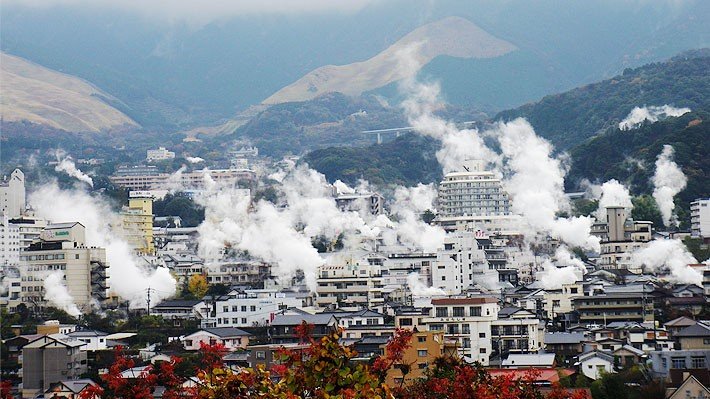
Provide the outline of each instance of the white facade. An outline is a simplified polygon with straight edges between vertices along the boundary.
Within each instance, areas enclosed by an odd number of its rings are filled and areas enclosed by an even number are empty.
[[[274,290],[249,290],[242,292],[234,290],[228,294],[219,298],[214,302],[201,302],[195,306],[196,313],[202,316],[201,327],[247,327],[268,325],[276,314],[291,307],[303,307],[302,299],[287,296]]]
[[[319,308],[372,308],[380,306],[384,301],[382,293],[383,288],[381,270],[381,266],[377,265],[353,263],[348,263],[344,265],[326,266],[319,266],[316,292],[317,296],[316,303]]]
[[[0,220],[0,266],[17,266],[19,263],[19,255],[21,246],[20,233],[18,226],[9,222],[8,216],[3,214]]]
[[[594,380],[600,379],[603,373],[610,373],[614,372],[613,365],[613,356],[609,354],[605,354],[597,352],[593,352],[585,354],[579,356],[579,368],[585,376]]]
[[[9,177],[5,176],[0,184],[0,212],[8,216],[8,218],[16,218],[20,216],[24,213],[26,204],[25,175],[21,170],[15,169]]]
[[[229,329],[203,329],[180,339],[183,344],[183,347],[187,350],[200,350],[202,343],[209,345],[220,344],[224,345],[226,350],[231,351],[239,349],[245,349],[249,343],[249,336],[240,331],[239,335],[233,334],[225,334],[222,332]]]
[[[163,147],[159,147],[158,149],[151,150],[147,150],[146,160],[150,162],[153,161],[158,161],[170,159],[175,159],[175,153],[170,151]]]
[[[697,238],[703,238],[710,237],[710,199],[697,199],[691,203],[691,236]]]
[[[444,249],[437,251],[437,259],[431,270],[432,286],[442,289],[448,295],[456,295],[463,292],[474,283],[487,287],[498,283],[498,272],[487,262],[485,250],[479,248],[475,233],[467,231],[458,231],[447,235],[444,242]]]
[[[456,298],[431,299],[431,307],[429,315],[422,318],[422,323],[427,325],[429,331],[443,331],[446,338],[456,341],[460,356],[464,356],[466,361],[478,361],[485,366],[489,365],[489,358],[492,351],[492,344],[491,327],[498,317],[499,306],[496,299],[491,297],[460,297]]]

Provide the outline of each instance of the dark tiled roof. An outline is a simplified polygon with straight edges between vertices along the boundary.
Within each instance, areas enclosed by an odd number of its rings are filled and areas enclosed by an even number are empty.
[[[707,326],[701,323],[696,324],[685,328],[679,331],[675,336],[678,337],[706,337],[710,336],[710,327]]]
[[[215,328],[206,328],[202,330],[213,334],[217,336],[222,338],[226,337],[239,336],[248,336],[252,334],[238,328],[232,327],[217,327]]]

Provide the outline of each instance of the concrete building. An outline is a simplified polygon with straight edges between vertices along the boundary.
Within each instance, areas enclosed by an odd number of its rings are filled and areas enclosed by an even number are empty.
[[[153,236],[153,197],[148,193],[141,191],[131,191],[129,194],[128,206],[124,206],[121,213],[122,219],[122,229],[124,237],[128,243],[138,254],[145,255],[151,255],[155,253],[155,248]]]
[[[431,270],[432,286],[442,289],[448,295],[459,295],[475,283],[486,288],[493,287],[498,283],[498,273],[487,260],[487,254],[476,238],[476,233],[469,231],[457,231],[446,235],[443,249],[438,251],[436,261]]]
[[[167,150],[165,147],[160,147],[157,149],[153,149],[147,150],[147,154],[146,159],[149,162],[166,160],[175,158],[175,153]]]
[[[485,366],[489,365],[489,358],[493,350],[491,329],[492,325],[498,317],[499,306],[496,298],[484,296],[476,297],[457,297],[432,299],[428,316],[423,318],[422,322],[427,325],[429,331],[443,332],[446,338],[456,342],[459,353],[468,362],[478,361]]]
[[[20,169],[15,169],[8,178],[5,175],[0,183],[0,212],[5,215],[10,219],[19,217],[25,212],[26,202],[25,175]]]
[[[516,307],[507,307],[501,309],[498,313],[498,318],[492,322],[491,327],[492,347],[494,352],[504,356],[510,353],[521,353],[536,352],[542,347],[542,343],[538,333],[538,329],[540,322],[533,313],[524,309]]]
[[[316,301],[317,306],[323,308],[343,308],[348,309],[371,308],[380,306],[385,302],[382,293],[383,286],[382,282],[381,265],[361,264],[357,262],[347,262],[343,265],[328,265],[319,267],[316,292],[317,296]]]
[[[256,175],[254,171],[247,169],[207,169],[199,171],[185,172],[176,175],[160,172],[156,169],[142,167],[123,168],[119,168],[110,179],[116,185],[132,190],[159,190],[178,185],[184,189],[199,190],[204,189],[205,185],[205,177],[207,176],[219,184],[234,185],[241,181],[246,182],[250,184],[256,180]]]
[[[74,302],[81,311],[87,311],[94,300],[101,302],[107,298],[107,278],[106,271],[108,267],[105,248],[87,247],[85,243],[85,227],[76,221],[71,223],[60,223],[48,225],[42,232],[40,239],[21,252],[20,259],[21,286],[22,290],[21,297],[23,303],[30,308],[42,311],[46,306],[44,281],[51,273],[61,273],[63,283],[66,287]]]
[[[34,215],[24,215],[21,217],[9,220],[9,223],[16,225],[18,227],[20,240],[20,248],[22,249],[26,248],[35,241],[39,239],[42,231],[46,228],[48,223],[45,219],[33,216]]]
[[[434,221],[448,231],[469,228],[473,225],[489,234],[517,235],[520,230],[520,218],[511,214],[509,197],[502,187],[501,180],[492,172],[485,169],[485,162],[476,160],[471,160],[462,165],[463,170],[446,174],[439,186],[439,214]]]
[[[219,297],[213,302],[200,302],[196,311],[201,317],[201,327],[244,327],[265,326],[269,324],[280,311],[295,307],[302,307],[303,303],[300,299],[288,296],[275,290],[233,290],[226,295]]]
[[[706,198],[704,199],[697,199],[691,203],[690,207],[691,215],[691,236],[695,238],[710,238],[710,198]]]
[[[674,350],[668,351],[665,350],[661,351],[652,351],[648,354],[651,361],[652,374],[657,378],[668,378],[673,370],[699,369],[703,370],[707,370],[710,365],[710,351],[706,350]]]
[[[341,194],[336,196],[335,199],[336,205],[343,211],[366,211],[373,215],[381,215],[384,211],[384,197],[377,193],[351,193],[347,194]]]
[[[596,324],[605,325],[610,322],[617,321],[632,321],[641,322],[653,320],[654,305],[651,297],[645,298],[641,293],[629,292],[627,293],[608,293],[577,297],[573,298],[573,304],[574,308],[579,314],[579,321],[581,325]]]
[[[631,259],[632,252],[645,247],[652,238],[652,222],[646,221],[635,221],[628,218],[624,207],[607,207],[606,222],[595,223],[592,227],[592,234],[601,238],[601,246],[600,257],[598,263],[599,267],[603,269],[625,269],[640,273],[642,270],[633,269]]]
[[[17,266],[19,263],[19,257],[21,245],[19,226],[12,223],[7,215],[0,213],[0,267],[5,266]]]
[[[682,350],[710,350],[710,326],[704,324],[699,322],[694,325],[685,328],[675,334],[674,337],[678,342]]]
[[[46,391],[53,384],[65,380],[74,380],[79,378],[83,373],[87,372],[87,354],[79,348],[85,344],[81,341],[70,339],[65,336],[56,334],[43,336],[25,345],[22,349],[22,364],[23,398],[34,398],[36,394]]]
[[[409,347],[405,349],[403,355],[401,363],[410,366],[407,374],[403,375],[402,370],[396,366],[389,369],[386,376],[386,381],[389,386],[393,387],[410,383],[424,377],[426,372],[433,364],[435,360],[448,354],[456,354],[455,345],[446,342],[443,332],[438,331],[415,331],[412,336]],[[384,356],[388,355],[386,345],[382,345],[382,352]]]
[[[221,262],[209,264],[204,268],[207,275],[207,282],[210,284],[218,284],[248,286],[254,287],[263,285],[264,280],[271,276],[271,264],[261,261],[251,260],[247,261]]]

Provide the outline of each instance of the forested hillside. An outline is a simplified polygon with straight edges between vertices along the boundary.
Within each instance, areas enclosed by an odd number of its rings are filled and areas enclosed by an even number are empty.
[[[659,106],[667,104],[677,107],[687,107],[692,110],[705,109],[710,105],[710,49],[683,53],[666,62],[649,64],[635,69],[626,69],[622,75],[596,83],[590,84],[564,93],[547,96],[538,102],[525,105],[521,107],[499,113],[495,119],[511,120],[517,117],[524,117],[529,120],[538,134],[548,139],[559,149],[570,149],[608,128],[616,126],[625,118],[634,107],[647,105]]]

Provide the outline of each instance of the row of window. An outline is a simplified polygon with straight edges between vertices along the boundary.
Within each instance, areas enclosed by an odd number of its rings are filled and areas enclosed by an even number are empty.
[[[50,260],[61,260],[65,259],[65,254],[61,253],[59,254],[36,255],[31,255],[21,256],[20,259],[22,261],[27,261]],[[77,260],[79,255],[77,253]]]
[[[454,317],[466,317],[465,307],[453,307],[451,314]],[[436,307],[436,317],[449,317],[449,307]],[[481,316],[481,307],[471,306],[468,310],[468,317],[474,317]]]

